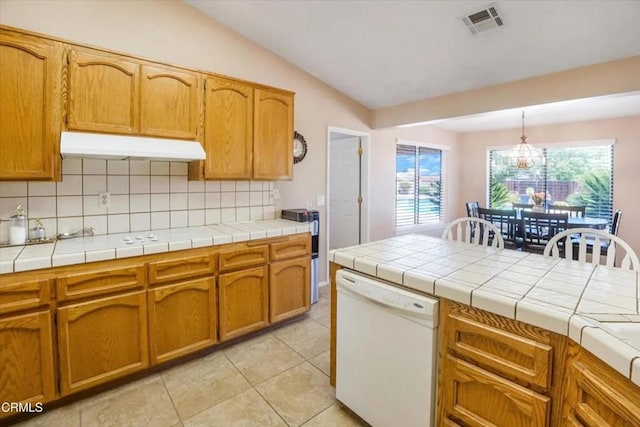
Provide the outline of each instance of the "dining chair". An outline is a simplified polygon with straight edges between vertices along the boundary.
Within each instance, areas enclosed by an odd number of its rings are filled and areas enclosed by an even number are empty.
[[[490,222],[499,229],[505,243],[505,248],[519,249],[523,247],[522,226],[522,220],[518,218],[517,214],[515,209],[498,209],[478,208],[478,218],[483,219]]]
[[[504,248],[504,242],[500,230],[490,222],[480,218],[464,217],[456,219],[449,223],[443,232],[442,239],[469,243],[484,246],[488,246],[500,249]]]
[[[548,209],[548,213],[567,213],[571,217],[580,217],[584,218],[585,216],[586,206],[569,206],[551,205]]]
[[[479,207],[479,202],[475,201],[476,202],[469,202],[465,203],[467,215],[469,217],[477,217],[477,210]]]
[[[617,236],[619,231],[620,223],[622,214],[621,210],[617,209],[614,214],[611,227],[609,232],[613,235]],[[610,241],[609,240],[605,240],[600,242],[601,252],[605,256],[607,253]],[[594,239],[587,236],[587,253],[592,253],[594,243]],[[574,246],[578,243],[574,240]]]
[[[567,230],[568,220],[568,213],[553,214],[549,213],[523,211],[521,215],[523,222],[523,237],[524,239],[523,250],[527,252],[543,253],[545,247],[552,237],[561,232]],[[565,250],[562,242],[559,249]]]
[[[572,228],[559,233],[549,240],[544,250],[543,255],[564,258],[568,257],[567,250],[563,255],[559,246],[568,247],[572,247],[575,252],[577,249],[577,260],[581,262],[589,262],[593,264],[601,264],[601,256],[605,257],[605,265],[609,267],[614,267],[616,256],[619,252],[623,252],[620,268],[640,271],[640,262],[637,256],[629,244],[619,237],[604,230],[596,230],[589,228]],[[587,239],[593,239],[593,249],[590,262],[587,258]],[[602,253],[600,249],[602,241],[607,241],[607,245],[608,249],[606,253]],[[576,246],[576,235],[579,235]]]

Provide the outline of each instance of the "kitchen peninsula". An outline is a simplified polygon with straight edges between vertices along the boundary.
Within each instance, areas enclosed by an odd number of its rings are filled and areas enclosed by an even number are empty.
[[[500,250],[444,240],[416,234],[410,234],[330,252],[332,285],[331,377],[332,385],[339,374],[335,365],[336,345],[335,336],[341,320],[336,318],[336,271],[347,268],[422,294],[437,296],[441,299],[439,337],[437,424],[442,425],[583,425],[640,425],[640,328],[638,272],[606,267],[509,250]]]

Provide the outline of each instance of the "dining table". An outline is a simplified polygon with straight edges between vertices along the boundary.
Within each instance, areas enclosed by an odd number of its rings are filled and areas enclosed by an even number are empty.
[[[589,228],[602,230],[607,228],[608,224],[608,220],[603,218],[587,217],[568,217],[567,228]]]
[[[587,217],[589,216],[581,217],[576,217],[568,216],[567,228],[589,228],[602,230],[607,228],[609,222],[606,218]],[[516,211],[517,219],[521,219],[520,211]]]

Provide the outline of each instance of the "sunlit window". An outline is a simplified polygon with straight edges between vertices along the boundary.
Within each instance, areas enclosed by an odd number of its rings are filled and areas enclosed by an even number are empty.
[[[437,222],[443,220],[443,150],[417,145],[397,144],[396,157],[396,226],[404,226]]]

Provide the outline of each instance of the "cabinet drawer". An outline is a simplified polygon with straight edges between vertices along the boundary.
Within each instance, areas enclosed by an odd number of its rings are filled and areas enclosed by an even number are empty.
[[[216,267],[215,262],[216,259],[214,254],[209,255],[187,256],[165,261],[157,261],[149,263],[149,284],[161,283],[179,279],[215,274]]]
[[[461,357],[472,360],[485,368],[504,376],[530,384],[534,384],[548,390],[551,385],[552,362],[553,350],[551,346],[469,319],[450,314],[447,320],[447,328],[441,331],[447,335],[448,348]]]
[[[271,261],[279,260],[301,256],[308,255],[311,251],[311,240],[309,234],[305,234],[301,235],[297,235],[288,237],[281,241],[279,240],[270,244],[270,257]]]
[[[249,243],[244,243],[236,245],[224,250],[219,253],[219,271],[222,272],[265,264],[268,262],[268,244],[262,243],[254,245]]]
[[[443,406],[445,419],[451,416],[454,420],[458,420],[464,425],[477,427],[490,425],[515,427],[520,426],[548,426],[552,401],[547,397],[534,392],[471,364],[447,354],[442,368],[448,381],[442,381],[439,385],[442,389]]]
[[[138,264],[121,267],[86,271],[59,276],[57,280],[57,297],[58,301],[71,300],[91,296],[100,295],[125,290],[138,288],[144,286],[146,280],[144,264]]]
[[[7,313],[33,308],[49,304],[50,300],[50,279],[36,279],[7,284],[0,285],[0,315]]]

